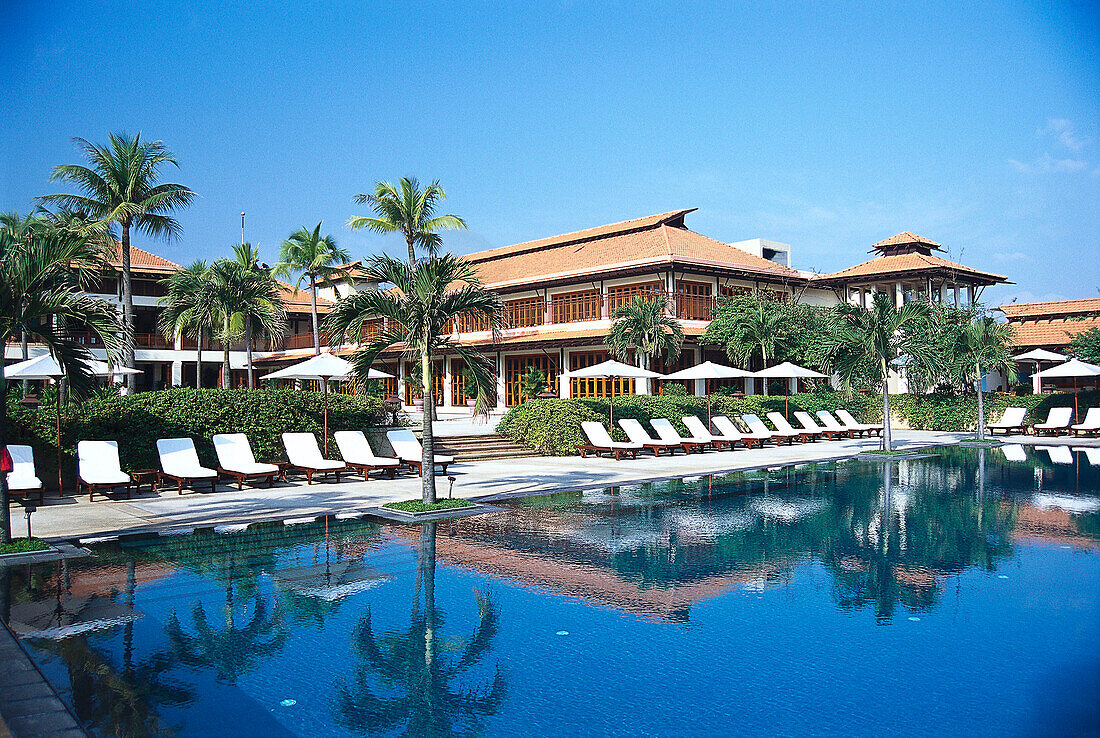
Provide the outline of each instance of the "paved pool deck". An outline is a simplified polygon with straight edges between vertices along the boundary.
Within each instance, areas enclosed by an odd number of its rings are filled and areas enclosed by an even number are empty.
[[[358,476],[338,482],[322,480],[309,486],[293,477],[290,483],[277,483],[274,488],[220,485],[216,493],[187,491],[180,497],[174,489],[108,500],[98,495],[93,503],[84,496],[46,497],[46,502],[31,517],[34,536],[66,540],[147,532],[175,531],[276,520],[307,520],[323,515],[374,514],[383,503],[420,497],[420,479],[407,473],[394,480],[375,478],[365,482]],[[536,457],[465,463],[452,466],[453,496],[489,501],[561,491],[600,488],[637,482],[843,458],[879,447],[878,438],[865,438],[699,454],[652,457],[647,454],[635,460],[602,458]],[[953,444],[973,435],[904,430],[895,432],[895,443],[902,448]],[[1100,439],[1001,437],[997,440],[1035,445],[1099,446]],[[21,507],[12,506],[13,529],[18,535],[26,532]],[[437,495],[446,498],[450,484],[446,475],[437,474]]]

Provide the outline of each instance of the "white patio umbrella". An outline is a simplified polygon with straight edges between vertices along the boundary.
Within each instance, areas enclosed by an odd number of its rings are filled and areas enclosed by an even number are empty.
[[[563,374],[566,378],[601,378],[605,379],[624,378],[641,379],[664,378],[664,375],[648,370],[613,360],[609,360],[598,364]],[[610,426],[612,433],[614,428],[614,392],[612,391],[610,399]]]
[[[784,362],[778,365],[764,369],[754,373],[753,376],[765,379],[775,378],[780,379],[784,378],[788,379],[793,378],[826,378],[826,375],[816,371],[796,365],[790,362]],[[784,415],[787,416],[789,409],[789,399],[785,399],[785,410]],[[764,382],[765,396],[767,393],[767,381]]]
[[[1069,357],[1059,353],[1039,348],[1011,357],[1011,360],[1015,362],[1026,362],[1034,365],[1032,374],[1033,376],[1040,371],[1042,363],[1056,363],[1065,362]]]
[[[294,379],[319,381],[322,387],[323,405],[324,450],[327,454],[328,440],[327,423],[328,401],[327,383],[331,380],[343,381],[348,379],[355,368],[349,361],[328,352],[323,352],[304,361],[265,375],[262,379]],[[367,379],[393,378],[393,375],[374,369],[369,369]]]
[[[694,380],[702,379],[707,382],[705,386],[708,410],[708,424],[711,418],[711,397],[709,379],[741,378],[755,376],[752,372],[733,367],[722,365],[707,361],[700,364],[666,375],[665,379]]]
[[[1072,359],[1063,364],[1046,369],[1033,375],[1040,380],[1039,387],[1041,391],[1041,379],[1072,378],[1074,382],[1075,415],[1078,415],[1077,379],[1083,377],[1091,377],[1100,383],[1100,366],[1081,361],[1077,359]]]
[[[52,380],[57,384],[66,373],[50,353],[46,353],[31,359],[17,363],[5,368],[5,378],[13,380]],[[105,362],[94,360],[85,361],[94,376],[113,376],[140,374],[140,370],[117,366],[113,367]],[[60,394],[56,403],[56,427],[58,494],[62,492],[61,454],[60,400]]]

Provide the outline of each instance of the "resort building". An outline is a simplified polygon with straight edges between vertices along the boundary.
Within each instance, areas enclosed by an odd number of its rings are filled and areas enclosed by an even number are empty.
[[[833,274],[821,275],[793,268],[790,245],[759,238],[727,244],[688,229],[686,219],[695,209],[682,209],[466,255],[485,287],[498,293],[504,302],[504,328],[494,335],[483,321],[460,319],[453,326],[456,341],[477,347],[494,359],[497,377],[497,407],[502,409],[519,403],[521,378],[532,366],[544,372],[550,387],[561,397],[589,397],[660,391],[660,387],[632,380],[570,379],[561,375],[610,359],[606,341],[615,309],[640,295],[667,296],[670,314],[680,321],[686,337],[678,361],[653,368],[666,373],[705,361],[728,362],[723,350],[699,344],[719,297],[760,292],[813,305],[866,304],[875,291],[892,295],[897,305],[918,298],[962,306],[978,299],[985,286],[1005,282],[1005,277],[956,264],[938,255],[941,245],[907,231],[873,245],[871,260]],[[165,293],[159,280],[181,267],[135,247],[132,258],[137,315],[139,389],[194,383],[196,355],[193,339],[166,340],[156,332],[157,299]],[[259,347],[253,358],[259,375],[308,357],[314,352],[308,290],[283,287],[291,324],[288,336]],[[468,400],[461,357],[439,357],[433,371],[437,405],[463,408]],[[383,381],[385,394],[396,394],[409,406],[419,396],[419,382],[407,381],[415,366],[395,351],[382,356],[378,367],[396,378]],[[345,265],[353,280],[318,284],[318,312],[327,313],[334,301],[354,291],[379,288],[363,280],[360,261]],[[215,386],[221,370],[220,344],[203,357],[203,386]],[[234,387],[245,383],[243,346],[235,346],[230,355]],[[103,276],[97,296],[118,301],[116,270]],[[749,380],[727,380],[748,394],[762,390]],[[350,354],[356,346],[330,346],[322,333],[321,345],[336,354]],[[7,346],[7,361],[20,359],[19,345]],[[364,329],[364,339],[382,329],[382,320]],[[891,391],[904,391],[903,383],[894,378]],[[701,380],[688,392],[703,393]]]
[[[1040,348],[1062,353],[1076,336],[1093,328],[1100,328],[1100,298],[1079,299],[1042,302],[1001,304],[997,309],[1003,313],[1015,330],[1014,344],[1024,351]]]
[[[135,376],[135,388],[140,391],[181,385],[195,386],[196,371],[202,371],[202,387],[220,386],[222,370],[222,346],[208,340],[204,341],[201,370],[197,364],[198,352],[195,338],[178,336],[173,340],[166,339],[156,326],[161,307],[160,300],[167,292],[162,280],[183,267],[138,247],[131,246],[131,283],[133,292],[136,366],[142,373]],[[262,352],[299,345],[312,346],[309,292],[295,290],[289,285],[280,282],[281,295],[286,303],[291,334],[274,345],[261,345],[256,347]],[[94,277],[91,295],[116,304],[122,310],[120,251],[109,262],[109,270]],[[241,342],[231,347],[230,359],[232,387],[247,386],[245,346]],[[74,325],[69,334],[87,345],[97,358],[105,358],[106,352],[95,334]],[[5,345],[4,362],[9,364],[24,360],[22,345],[17,339]],[[46,350],[43,346],[32,343],[26,348],[31,359]],[[332,302],[319,297],[319,311],[327,311]],[[309,334],[308,343],[300,334]],[[254,353],[254,360],[263,353]]]

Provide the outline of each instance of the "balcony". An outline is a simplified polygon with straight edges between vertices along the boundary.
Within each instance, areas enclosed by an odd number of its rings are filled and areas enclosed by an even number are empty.
[[[140,348],[159,349],[170,349],[174,348],[174,344],[162,335],[157,333],[134,333],[135,346]]]

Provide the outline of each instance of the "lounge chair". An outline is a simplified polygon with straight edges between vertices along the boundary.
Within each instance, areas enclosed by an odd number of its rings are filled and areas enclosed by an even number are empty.
[[[849,431],[842,428],[838,430],[824,427],[820,425],[805,411],[796,411],[794,415],[804,429],[815,432],[826,437],[829,441],[838,438],[845,438],[851,435]]]
[[[1100,466],[1100,448],[1094,447],[1074,447],[1072,451],[1083,453],[1091,466]]]
[[[347,468],[345,462],[323,458],[318,447],[316,437],[313,433],[282,433],[282,440],[287,452],[290,466],[306,474],[307,484],[312,484],[312,478],[314,474],[324,474],[335,473],[336,481],[339,482],[341,472]]]
[[[117,441],[82,440],[77,443],[78,471],[78,493],[81,488],[87,489],[90,502],[96,489],[111,491],[120,487],[126,487],[127,497],[131,497],[132,487],[132,477],[121,469]]]
[[[1073,414],[1073,409],[1068,407],[1057,407],[1051,409],[1045,422],[1033,425],[1032,428],[1037,435],[1042,435],[1048,433],[1052,435],[1057,435],[1063,431],[1068,433]]]
[[[694,438],[706,438],[713,447],[720,451],[725,445],[731,450],[735,450],[736,444],[741,440],[741,433],[733,435],[722,433],[714,433],[704,425],[702,421],[696,416],[683,416],[682,421],[687,429]]]
[[[818,410],[817,415],[824,427],[829,430],[847,432],[850,436],[854,438],[865,434],[870,435],[869,431],[864,429],[847,427],[838,422],[827,410]]]
[[[991,435],[994,435],[996,431],[1000,430],[1004,431],[1006,435],[1013,431],[1017,431],[1022,434],[1026,432],[1026,426],[1024,420],[1026,413],[1026,408],[1018,407],[1007,407],[999,420],[991,423],[987,423],[986,428]]]
[[[156,444],[161,466],[161,477],[171,479],[177,483],[177,491],[181,496],[184,483],[195,488],[195,482],[209,482],[211,491],[215,491],[218,475],[216,470],[204,467],[200,464],[192,438],[157,439]]]
[[[793,445],[793,440],[799,437],[798,433],[793,431],[789,432],[778,430],[772,430],[768,428],[759,417],[754,414],[746,414],[741,416],[742,422],[752,431],[758,435],[763,435],[767,434],[777,445],[781,445],[784,440],[790,445]]]
[[[598,456],[605,452],[612,454],[617,461],[625,455],[636,458],[638,452],[644,448],[640,443],[628,442],[618,442],[613,440],[601,423],[593,421],[583,421],[581,424],[582,430],[588,440],[588,444],[581,444],[576,447],[583,459],[591,452]]]
[[[280,467],[274,464],[257,462],[246,435],[242,433],[218,434],[213,436],[213,443],[219,462],[218,473],[237,480],[239,489],[243,489],[244,480],[254,478],[266,478],[268,487],[273,486],[275,477],[281,474]]]
[[[836,411],[836,415],[840,421],[845,427],[852,428],[857,428],[880,435],[883,431],[884,427],[883,423],[862,423],[858,421],[845,409],[841,408]]]
[[[387,431],[387,437],[397,457],[422,476],[422,464],[423,450],[421,444],[416,438],[411,431],[402,429]],[[454,463],[454,456],[434,454],[434,464],[442,467],[442,472],[446,475],[448,466]]]
[[[1018,444],[1007,444],[999,448],[1007,461],[1016,462],[1027,462],[1027,455],[1023,446]]]
[[[1074,435],[1080,436],[1082,433],[1096,435],[1100,430],[1100,408],[1094,407],[1088,409],[1085,417],[1082,423],[1071,425],[1070,428]]]
[[[662,440],[672,443],[677,443],[688,453],[697,450],[701,453],[711,444],[709,438],[692,436],[682,437],[668,419],[660,418],[655,418],[650,421],[651,426]]]
[[[755,446],[760,446],[764,443],[772,439],[771,433],[761,434],[751,431],[746,433],[737,427],[731,419],[723,415],[712,416],[711,421],[715,428],[721,432],[725,437],[731,437],[738,436],[741,443],[748,448]]]
[[[28,445],[8,445],[7,447],[13,461],[13,470],[8,475],[8,489],[11,494],[29,498],[37,496],[40,505],[44,503],[44,486],[42,482],[36,475],[34,464],[32,447]]]
[[[617,420],[632,443],[640,444],[643,448],[651,451],[655,456],[659,456],[662,450],[666,450],[673,456],[676,448],[682,448],[681,444],[652,438],[645,430],[639,421],[635,419],[626,418]]]
[[[362,472],[365,480],[369,478],[369,473],[373,470],[378,470],[386,473],[390,479],[395,478],[396,471],[401,465],[400,460],[395,458],[378,457],[374,453],[366,437],[362,431],[338,431],[333,434],[345,464]]]
[[[821,435],[819,432],[810,430],[805,428],[795,428],[790,424],[782,413],[774,411],[766,415],[778,431],[790,433],[797,433],[799,438],[800,442],[815,441],[819,439]]]

